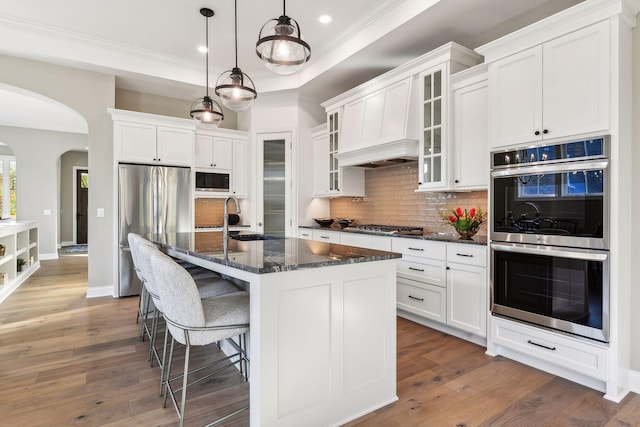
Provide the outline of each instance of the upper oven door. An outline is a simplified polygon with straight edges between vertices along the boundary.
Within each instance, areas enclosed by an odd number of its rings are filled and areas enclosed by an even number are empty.
[[[493,241],[540,244],[600,249],[609,249],[608,223],[609,219],[608,174],[609,159],[542,164],[494,170],[491,175],[492,215],[490,234]]]

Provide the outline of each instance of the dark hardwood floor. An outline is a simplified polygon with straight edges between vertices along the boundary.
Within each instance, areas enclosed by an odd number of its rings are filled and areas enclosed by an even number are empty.
[[[158,392],[159,370],[146,362],[147,343],[139,340],[135,321],[137,298],[106,298],[86,299],[87,257],[80,255],[66,255],[55,261],[42,261],[42,268],[0,306],[0,425],[22,427],[55,426],[174,426],[178,419],[171,404],[164,408]],[[485,355],[483,348],[399,318],[398,327],[398,401],[348,424],[354,426],[640,426],[640,396],[631,393],[620,405],[604,400],[600,393],[501,357],[492,358]],[[208,420],[242,405],[248,397],[248,386],[235,371],[203,383],[190,392],[187,410],[187,425],[202,425]],[[229,426],[248,426],[248,416],[246,412],[224,425]],[[199,349],[196,359],[201,360],[215,352],[215,347]]]

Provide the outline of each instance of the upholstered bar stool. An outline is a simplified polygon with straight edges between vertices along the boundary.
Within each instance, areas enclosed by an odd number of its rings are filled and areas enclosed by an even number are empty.
[[[148,358],[152,367],[155,359],[161,369],[161,388],[164,369],[164,362],[166,354],[166,347],[167,341],[165,336],[162,358],[156,346],[159,321],[163,312],[162,305],[151,271],[151,267],[149,263],[150,257],[152,253],[158,253],[163,255],[156,245],[138,235],[134,235],[132,248],[137,253],[136,257],[140,266],[140,271],[146,293],[153,304],[151,311],[147,307],[147,312],[151,314],[152,323],[150,330],[145,326],[148,331],[150,341]],[[246,292],[231,282],[223,279],[218,274],[208,279],[200,279],[195,282],[201,299],[213,298],[229,294],[242,294],[246,295]],[[146,305],[149,306],[149,300]]]
[[[144,284],[144,279],[141,272],[138,250],[137,251],[138,244],[143,238],[137,234],[133,233],[129,233],[127,236],[135,272],[142,285],[140,292],[137,317],[136,322],[139,323],[139,333],[140,339],[144,341],[145,336],[148,336],[151,340],[150,330],[147,323],[147,319],[150,311],[149,306],[150,297]]]
[[[164,406],[169,396],[179,417],[179,425],[183,426],[184,422],[187,388],[192,385],[235,365],[239,365],[241,372],[247,373],[246,340],[245,335],[249,328],[249,296],[245,294],[228,295],[201,300],[196,284],[188,273],[169,258],[159,253],[150,253],[150,262],[163,306],[165,321],[172,338],[166,372]],[[219,359],[189,372],[189,357],[192,346],[203,346],[228,340],[238,352]],[[176,341],[185,345],[185,353],[183,375],[171,379],[171,366],[173,359]],[[189,383],[188,379],[190,372],[199,371],[210,367],[216,367],[213,371],[202,377]],[[212,422],[208,426],[218,424],[247,409],[248,405]],[[172,382],[182,380],[182,388],[174,388]],[[179,404],[176,395],[181,391],[181,400]],[[230,340],[237,336],[239,341]]]

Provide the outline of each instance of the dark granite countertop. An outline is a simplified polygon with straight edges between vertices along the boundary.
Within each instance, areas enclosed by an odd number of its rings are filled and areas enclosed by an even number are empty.
[[[335,232],[362,234],[390,237],[408,238],[411,239],[426,240],[439,241],[451,243],[471,244],[478,245],[488,245],[488,240],[487,236],[475,236],[471,239],[461,240],[459,235],[454,232],[449,233],[443,232],[427,232],[422,235],[417,235],[397,234],[391,235],[387,233],[383,233],[366,230],[342,229],[337,228],[313,226],[298,226],[301,228],[316,230],[337,231]]]
[[[226,258],[223,248],[223,233],[219,231],[207,231],[203,232],[192,232],[153,234],[145,236],[150,240],[164,248],[169,249],[219,264],[258,274],[350,264],[400,258],[401,254],[394,253],[295,238],[274,238],[266,240],[237,240],[233,238],[228,238],[228,249]],[[241,231],[231,234],[241,239],[250,239],[254,236],[261,236],[245,231]]]

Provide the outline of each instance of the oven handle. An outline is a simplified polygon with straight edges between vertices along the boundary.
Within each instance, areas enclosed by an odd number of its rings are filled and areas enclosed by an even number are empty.
[[[592,261],[607,261],[609,254],[606,252],[586,249],[568,248],[560,248],[552,246],[525,245],[519,244],[505,244],[491,243],[491,249],[508,252],[530,254],[548,256],[552,256],[564,258]]]
[[[492,171],[491,176],[493,177],[504,177],[526,175],[548,174],[548,173],[580,171],[585,170],[596,170],[607,169],[609,161],[607,160],[600,160],[596,161],[580,161],[564,163],[548,164],[520,167],[520,166],[510,169]]]

